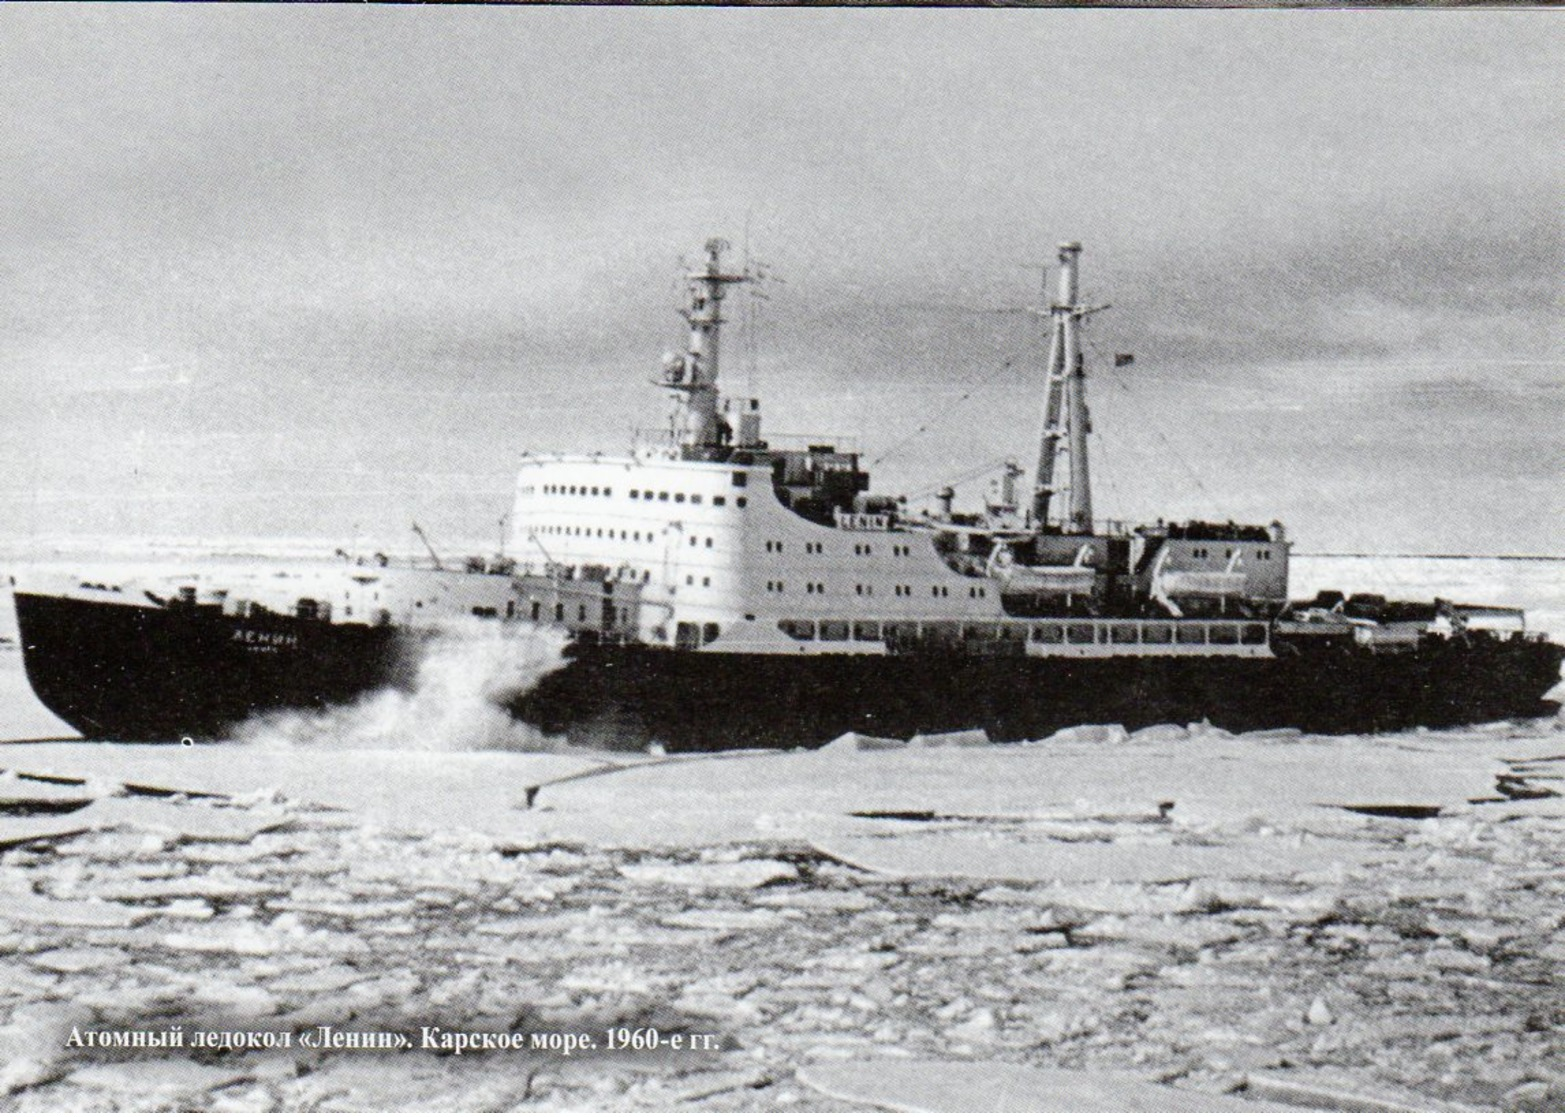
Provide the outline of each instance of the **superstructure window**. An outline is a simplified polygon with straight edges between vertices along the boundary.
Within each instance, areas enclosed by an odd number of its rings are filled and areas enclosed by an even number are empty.
[[[1068,643],[1089,645],[1095,643],[1096,631],[1095,626],[1088,624],[1070,624],[1065,627]]]
[[[1048,644],[1058,644],[1063,642],[1063,627],[1058,624],[1039,624],[1032,626],[1031,636],[1034,642]]]
[[[737,488],[742,488],[747,486],[747,474],[742,471],[734,471],[732,474],[732,485]]]
[[[736,498],[736,506],[742,509],[746,507],[747,503],[747,499],[742,496]]]
[[[881,639],[881,627],[879,622],[871,621],[855,621],[853,635],[855,640],[864,641],[877,641]]]
[[[815,625],[813,621],[805,620],[780,620],[778,624],[779,629],[793,638],[799,640],[813,640],[815,636]]]
[[[662,502],[667,502],[670,498],[670,494],[666,491],[659,491],[657,499]]]
[[[682,492],[674,493],[674,501],[677,503],[684,503],[686,499],[686,494]]]
[[[726,505],[726,497],[721,495],[715,495],[713,498],[713,505],[720,507]]]
[[[846,641],[849,637],[849,624],[845,621],[828,620],[819,622],[819,639],[826,641]]]
[[[1206,643],[1205,626],[1200,624],[1180,624],[1176,630],[1176,642],[1180,644],[1198,645]]]
[[[637,489],[630,489],[629,495],[631,499],[637,499],[641,492]]]

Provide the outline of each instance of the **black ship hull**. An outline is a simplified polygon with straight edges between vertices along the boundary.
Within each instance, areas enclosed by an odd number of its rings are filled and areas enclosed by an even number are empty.
[[[1377,732],[1420,726],[1437,727],[1551,713],[1559,707],[1541,697],[1559,682],[1563,649],[1540,641],[1476,636],[1389,655],[1338,646],[1307,649],[1279,658],[1162,658],[1145,656],[1075,659],[926,654],[881,656],[729,654],[593,644],[573,649],[572,661],[508,703],[514,716],[585,746],[639,748],[655,742],[672,751],[819,746],[845,732],[904,739],[917,735],[981,728],[995,741],[1038,739],[1071,725],[1114,722],[1132,729],[1156,724],[1206,721],[1234,732],[1290,726],[1316,733]]]
[[[1279,658],[1122,656],[1076,659],[928,652],[888,655],[778,655],[701,652],[584,641],[570,648],[567,663],[506,703],[514,717],[593,747],[641,749],[655,742],[675,751],[818,746],[849,730],[887,738],[979,728],[998,741],[1037,739],[1072,724],[1119,723],[1129,727],[1206,720],[1231,731],[1284,727],[1327,733],[1367,732],[1538,715],[1557,708],[1540,697],[1558,683],[1562,648],[1535,640],[1474,635],[1394,653],[1372,652],[1337,643],[1305,643]],[[336,624],[275,614],[240,619],[214,608],[140,607],[18,592],[16,606],[28,679],[48,709],[89,738],[116,742],[220,738],[249,717],[276,709],[328,707],[387,685],[411,685],[420,641],[406,629]]]
[[[55,714],[89,739],[118,741],[169,741],[218,738],[252,715],[280,709],[317,708],[347,701],[379,687],[410,682],[413,665],[409,638],[391,626],[352,626],[274,614],[248,617],[226,616],[217,607],[145,607],[88,601],[65,596],[16,593],[15,602],[26,673],[36,696]]]

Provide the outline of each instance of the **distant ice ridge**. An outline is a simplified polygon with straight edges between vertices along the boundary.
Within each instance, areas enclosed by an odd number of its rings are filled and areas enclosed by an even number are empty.
[[[512,718],[499,703],[530,688],[537,680],[565,663],[563,634],[525,624],[503,626],[473,618],[453,620],[423,647],[412,691],[387,688],[347,705],[320,711],[286,711],[257,716],[238,728],[232,736],[242,743],[267,747],[282,747],[461,751],[487,749],[552,750],[558,743]]]

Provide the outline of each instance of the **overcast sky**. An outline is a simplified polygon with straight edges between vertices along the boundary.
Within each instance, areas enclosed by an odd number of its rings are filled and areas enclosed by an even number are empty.
[[[1092,322],[1090,355],[1135,352],[1130,368],[1093,370],[1099,515],[1283,519],[1303,549],[1565,553],[1565,98],[1565,29],[1553,12],[856,11],[0,4],[0,424],[0,537],[22,542],[74,535],[315,537],[402,547],[414,518],[439,538],[491,538],[522,449],[623,449],[632,425],[655,425],[666,405],[648,381],[664,351],[681,343],[679,265],[720,234],[772,267],[754,330],[730,329],[726,385],[762,394],[770,430],[844,434],[879,462],[877,490],[917,494],[1008,455],[1031,465],[1039,399],[1039,324],[1025,313],[1058,240],[1084,241],[1084,293],[1114,307]]]

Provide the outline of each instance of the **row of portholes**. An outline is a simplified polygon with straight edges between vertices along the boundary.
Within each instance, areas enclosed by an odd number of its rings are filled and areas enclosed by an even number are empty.
[[[781,593],[786,591],[784,581],[768,580],[765,584],[767,592]],[[808,582],[806,586],[806,594],[825,594],[827,590],[824,583]],[[895,597],[913,597],[912,587],[907,585],[897,585],[893,587]],[[872,585],[856,584],[854,588],[856,596],[873,596],[874,590]],[[931,586],[931,596],[939,598],[949,597],[949,588],[944,586]],[[976,587],[969,590],[970,597],[985,597],[987,592],[981,587]]]
[[[782,553],[784,549],[784,542],[774,540],[767,540],[764,544],[764,550],[768,553]],[[871,544],[854,544],[853,553],[857,556],[869,556],[873,554],[873,548]],[[804,546],[806,554],[823,554],[824,544],[819,542],[806,542]],[[908,556],[911,552],[910,547],[905,545],[893,545],[892,550],[894,556]]]
[[[1204,546],[1191,549],[1190,555],[1194,558],[1207,558],[1211,557],[1210,549]],[[1263,548],[1255,552],[1256,559],[1265,561],[1272,559],[1272,550]],[[1224,559],[1232,559],[1235,553],[1234,548],[1224,548]]]
[[[539,534],[594,538],[618,539],[624,541],[653,543],[657,541],[658,536],[656,532],[629,531],[621,528],[616,535],[615,529],[573,527],[558,525],[542,525],[537,530]]]
[[[703,494],[678,492],[630,489],[629,498],[635,500],[681,503],[702,504],[704,499]],[[591,496],[612,497],[613,491],[612,486],[598,486],[547,484],[541,487],[544,494],[551,495]],[[714,494],[711,499],[713,505],[719,507],[727,506],[727,496]],[[747,507],[747,497],[739,496],[735,498],[736,507]]]

